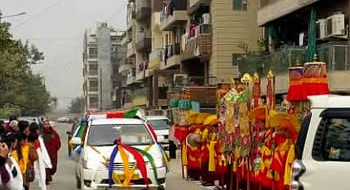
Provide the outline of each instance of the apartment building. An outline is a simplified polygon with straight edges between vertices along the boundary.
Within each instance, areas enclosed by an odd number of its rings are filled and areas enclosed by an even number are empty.
[[[113,99],[114,89],[119,85],[118,78],[113,78],[113,72],[117,70],[118,62],[117,53],[118,55],[118,48],[120,45],[121,35],[106,23],[99,23],[95,29],[89,29],[85,32],[83,44],[83,74],[84,80],[83,87],[83,91],[85,103],[85,110],[108,109],[115,107],[113,104]]]
[[[248,45],[253,50],[258,50],[257,41],[262,33],[257,25],[257,15],[258,3],[253,0],[236,0],[232,1],[220,0],[213,1],[207,0],[184,0],[180,1],[168,0],[154,0],[150,1],[151,14],[148,18],[148,14],[137,18],[138,7],[146,7],[146,0],[138,6],[138,0],[128,2],[128,29],[126,41],[128,45],[127,58],[135,58],[135,66],[129,66],[126,83],[129,89],[137,87],[136,90],[128,90],[131,92],[143,91],[144,96],[143,102],[146,102],[147,108],[164,108],[167,104],[167,93],[169,89],[178,85],[183,86],[187,86],[206,87],[210,85],[214,86],[218,82],[230,81],[230,79],[239,75],[238,66],[234,58],[243,54],[244,50],[238,46],[243,43]],[[148,47],[136,47],[137,33],[145,31],[149,32],[151,37],[151,51],[147,57],[141,52],[148,52]],[[134,102],[133,106],[140,106],[140,102]],[[147,59],[146,67],[142,64]],[[148,23],[146,18],[150,19]],[[179,76],[181,80],[177,80]]]
[[[190,85],[211,85],[220,82],[227,82],[239,75],[238,65],[235,59],[246,52],[239,46],[244,43],[253,50],[258,50],[257,41],[261,37],[261,32],[257,25],[257,15],[258,3],[253,0],[235,0],[231,1],[223,0],[188,0],[188,9],[189,19],[187,23],[186,33],[182,37],[182,55],[181,59],[182,63],[182,72],[188,74],[188,81]]]
[[[264,58],[264,65],[265,71],[271,68],[274,72],[276,76],[276,92],[280,94],[286,94],[288,87],[288,67],[295,65],[296,62],[303,63],[307,61],[305,57],[309,35],[309,28],[310,24],[317,24],[317,43],[316,47],[319,60],[327,63],[328,77],[330,90],[334,93],[350,93],[350,87],[345,80],[350,68],[349,51],[349,11],[349,0],[260,0],[260,8],[258,12],[258,25],[264,28],[266,41],[268,42],[266,48],[269,52]],[[312,21],[310,16],[312,11],[316,11],[316,23]]]
[[[125,76],[126,78],[123,90],[123,107],[126,108],[134,106],[145,108],[148,104],[148,93],[147,78],[149,77],[149,73],[147,69],[149,60],[148,56],[151,51],[151,38],[152,34],[151,29],[151,0],[129,0],[127,7],[127,30],[124,35],[122,40],[126,45],[127,49],[126,56],[123,61],[122,65],[119,69],[119,73]]]

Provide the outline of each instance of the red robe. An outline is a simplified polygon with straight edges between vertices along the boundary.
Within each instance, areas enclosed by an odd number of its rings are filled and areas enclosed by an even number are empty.
[[[61,145],[60,138],[57,132],[51,127],[49,128],[43,128],[42,133],[43,139],[50,158],[51,160],[52,165],[52,169],[50,169],[50,171],[49,175],[51,175],[55,174],[57,168],[58,156],[58,150],[60,149]],[[50,178],[52,176],[46,176]]]

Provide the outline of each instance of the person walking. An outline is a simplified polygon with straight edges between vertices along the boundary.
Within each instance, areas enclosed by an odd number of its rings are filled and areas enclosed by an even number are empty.
[[[56,173],[57,169],[58,157],[58,150],[60,149],[61,145],[59,134],[56,132],[50,124],[48,120],[47,120],[43,122],[42,133],[43,140],[48,153],[49,154],[52,166],[52,168],[46,168],[46,184],[47,184],[52,181],[52,176]]]
[[[30,134],[34,134],[35,140],[36,150],[38,155],[38,159],[35,163],[34,161],[35,175],[36,181],[38,181],[38,186],[39,186],[41,190],[45,190],[47,189],[46,180],[46,168],[50,169],[51,167],[52,169],[51,161],[44,143],[40,133],[39,125],[36,123],[31,123],[29,129],[30,127]]]

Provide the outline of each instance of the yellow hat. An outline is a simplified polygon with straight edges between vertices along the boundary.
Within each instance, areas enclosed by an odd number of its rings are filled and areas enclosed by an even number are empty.
[[[270,122],[270,126],[272,127],[276,127],[285,128],[289,130],[290,132],[294,133],[298,133],[300,125],[298,120],[296,117],[286,113],[280,112],[281,113],[276,113],[275,115],[271,117]]]
[[[204,120],[203,124],[206,125],[212,126],[218,124],[218,120],[217,115],[211,115],[209,116]]]
[[[267,109],[266,107],[259,107],[255,108],[250,112],[249,117],[250,120],[256,119],[257,120],[264,120],[266,119],[266,115]]]
[[[200,113],[197,117],[195,121],[195,124],[202,124],[204,121],[210,114],[206,113]]]
[[[186,121],[188,122],[186,123],[190,125],[195,123],[196,119],[199,114],[200,113],[190,113],[191,114],[188,116]]]

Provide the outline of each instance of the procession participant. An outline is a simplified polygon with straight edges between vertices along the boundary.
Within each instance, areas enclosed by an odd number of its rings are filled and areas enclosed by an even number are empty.
[[[192,125],[191,126],[189,130],[190,134],[188,135],[186,139],[187,151],[187,161],[188,177],[193,180],[200,180],[201,172],[201,151],[200,147],[203,142],[201,137],[202,137],[203,124],[204,120],[209,114],[204,113],[200,113],[197,117],[194,124]]]
[[[34,172],[33,165],[35,161],[36,161],[38,157],[35,148],[34,144],[32,142],[28,142],[27,136],[23,133],[19,133],[17,137],[17,145],[16,150],[12,151],[12,156],[16,161],[19,164],[20,170],[23,176],[23,186],[25,190],[29,190],[29,185],[34,179]]]
[[[52,168],[46,168],[46,182],[47,184],[52,181],[52,175],[56,174],[58,159],[58,149],[59,151],[61,145],[60,138],[58,134],[51,126],[48,120],[47,120],[43,122],[42,135],[44,142],[46,148],[50,157]]]
[[[15,159],[10,155],[12,148],[16,147],[17,140],[15,135],[14,134],[10,134],[6,136],[5,136],[1,143],[0,144],[0,189],[9,190],[22,190],[23,188],[23,177],[20,170],[19,166]]]
[[[272,144],[273,139],[272,138],[273,130],[269,127],[269,123],[266,121],[277,113],[273,110],[267,110],[266,106],[262,106],[257,108],[255,108],[250,114],[248,118],[254,122],[254,132],[255,130],[254,140],[256,143],[255,150],[252,151],[252,157],[253,161],[251,161],[253,166],[253,175],[256,181],[260,185],[262,189],[269,189],[272,187],[273,179],[271,168],[272,150],[273,149]]]
[[[290,188],[291,182],[291,166],[295,158],[294,145],[297,137],[298,131],[299,123],[297,118],[286,113],[278,113],[270,119],[270,126],[276,128],[275,138],[276,147],[274,151],[272,160],[271,164],[271,168],[274,172],[274,178],[277,190],[286,190]]]
[[[201,146],[201,169],[202,185],[205,186],[210,186],[214,185],[214,181],[219,178],[215,175],[215,168],[209,168],[209,164],[212,167],[215,163],[215,148],[212,147],[216,145],[212,143],[215,139],[215,129],[214,129],[218,123],[218,120],[216,115],[211,115],[205,119],[203,125],[204,125],[204,129],[202,133],[202,142],[203,142]]]

